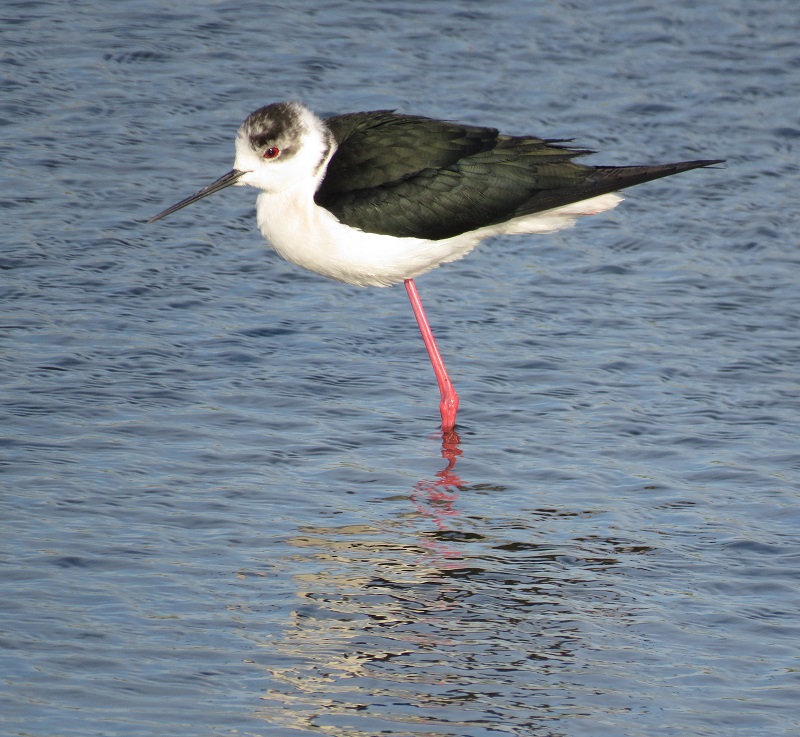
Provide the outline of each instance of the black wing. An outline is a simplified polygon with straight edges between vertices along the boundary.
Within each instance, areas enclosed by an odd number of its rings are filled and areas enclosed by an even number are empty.
[[[326,119],[338,145],[314,200],[346,224],[368,232],[433,239],[447,238],[478,228],[585,199],[653,179],[716,162],[702,161],[647,167],[588,167],[571,160],[590,151],[565,147],[557,141],[500,135],[496,129],[470,126],[416,116],[397,115],[390,110],[342,115]]]

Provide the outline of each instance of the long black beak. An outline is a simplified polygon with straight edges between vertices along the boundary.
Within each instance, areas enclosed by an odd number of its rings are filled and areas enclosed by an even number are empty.
[[[148,224],[152,223],[169,215],[197,201],[223,189],[236,183],[246,172],[234,169],[230,171],[199,191],[183,200],[168,208],[147,221]]]

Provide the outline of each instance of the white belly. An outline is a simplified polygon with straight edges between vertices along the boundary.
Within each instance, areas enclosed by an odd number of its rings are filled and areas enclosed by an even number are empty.
[[[333,279],[360,286],[386,286],[419,276],[441,264],[461,258],[474,249],[481,240],[498,234],[548,233],[573,225],[578,216],[593,214],[615,207],[622,199],[619,195],[609,194],[441,240],[396,237],[365,232],[342,224],[329,212],[315,205],[312,199],[295,192],[275,194],[261,192],[257,200],[257,220],[262,234],[282,257],[306,269]]]

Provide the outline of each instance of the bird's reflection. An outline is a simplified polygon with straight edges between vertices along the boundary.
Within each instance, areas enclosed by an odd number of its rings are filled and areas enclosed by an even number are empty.
[[[302,552],[295,561],[293,578],[298,601],[287,618],[280,636],[265,643],[267,655],[263,662],[274,678],[275,686],[263,695],[263,717],[275,725],[312,731],[334,722],[354,737],[393,732],[405,724],[425,720],[433,730],[465,729],[462,701],[471,698],[470,645],[460,643],[464,631],[464,602],[471,594],[469,581],[458,573],[468,565],[462,539],[447,527],[459,516],[458,499],[469,488],[456,472],[456,465],[463,452],[458,434],[454,430],[442,436],[441,455],[445,463],[434,476],[414,483],[403,506],[401,497],[392,497],[400,506],[395,515],[387,515],[384,507],[376,521],[340,526],[306,525],[290,542]],[[490,725],[494,716],[478,708],[472,718]],[[480,611],[477,620],[466,628],[483,641]],[[415,510],[409,515],[408,498]]]
[[[499,506],[483,519],[478,516],[475,495],[505,491],[500,485],[469,484],[456,471],[465,450],[456,431],[442,436],[442,469],[400,494],[378,494],[372,499],[381,506],[359,507],[345,523],[305,525],[289,542],[295,552],[282,559],[287,589],[294,591],[294,600],[287,598],[276,630],[262,639],[262,655],[253,657],[271,676],[258,713],[274,727],[364,737],[376,734],[425,733],[446,735],[515,729],[515,733],[565,734],[557,726],[559,719],[583,716],[575,692],[592,695],[597,686],[574,662],[584,646],[587,620],[614,620],[624,627],[627,611],[618,591],[596,582],[599,571],[614,568],[629,543],[608,538],[577,536],[574,521],[594,514],[555,509],[529,509],[526,519]],[[553,531],[568,531],[570,539]]]

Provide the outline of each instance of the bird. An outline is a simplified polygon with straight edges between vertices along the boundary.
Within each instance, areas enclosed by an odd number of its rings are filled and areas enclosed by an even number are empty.
[[[433,336],[414,279],[436,267],[464,257],[484,239],[497,235],[550,233],[574,224],[577,218],[610,210],[622,200],[618,190],[689,170],[723,163],[722,159],[680,161],[675,163],[632,166],[591,166],[574,161],[595,151],[571,146],[572,140],[501,134],[498,129],[385,110],[357,112],[321,117],[300,101],[270,103],[249,114],[236,133],[233,169],[203,188],[146,221],[150,224],[231,185],[257,188],[256,217],[261,234],[281,257],[312,272],[352,285],[385,287],[403,282],[439,385],[442,434],[454,432],[459,399]]]

